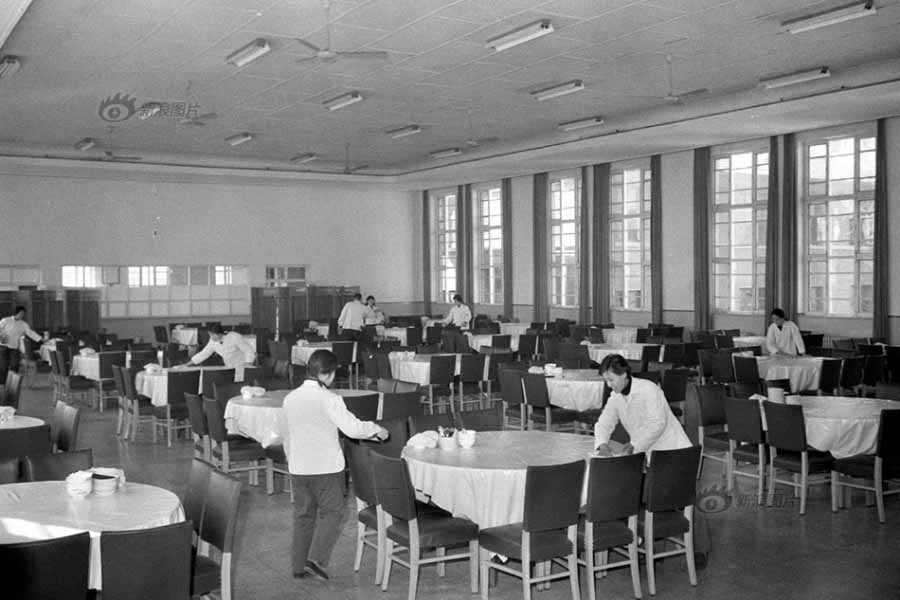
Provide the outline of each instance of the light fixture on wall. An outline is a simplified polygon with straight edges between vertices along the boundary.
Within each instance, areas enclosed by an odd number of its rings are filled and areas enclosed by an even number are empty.
[[[430,153],[431,158],[437,159],[453,157],[462,154],[462,150],[459,148],[449,148],[441,150],[435,151]]]
[[[553,25],[549,19],[544,19],[524,26],[490,39],[486,43],[486,47],[493,48],[497,52],[505,50],[548,34],[554,31]]]
[[[759,85],[768,89],[783,87],[820,79],[830,77],[831,73],[827,65],[819,68],[764,79],[760,79]]]
[[[75,149],[82,151],[85,151],[92,148],[96,145],[96,140],[90,137],[86,137],[79,141],[74,144]]]
[[[234,146],[240,145],[253,139],[253,136],[249,133],[246,132],[238,134],[226,138],[225,140],[229,145]]]
[[[15,56],[5,55],[0,60],[0,79],[8,78],[15,74],[19,69],[21,65],[19,58]]]
[[[581,80],[577,79],[565,83],[540,90],[531,93],[532,97],[538,101],[544,101],[583,90],[584,86]]]
[[[604,123],[603,117],[598,116],[589,118],[561,123],[557,125],[557,128],[562,131],[573,131],[586,128],[600,125]]]
[[[328,110],[333,111],[343,108],[361,101],[363,99],[360,93],[356,91],[354,91],[325,101],[323,104]]]
[[[406,127],[395,129],[385,133],[394,139],[398,139],[417,134],[422,132],[421,127],[417,125],[411,125]]]
[[[271,48],[266,39],[258,38],[245,46],[235,51],[226,58],[226,63],[239,67],[243,66],[270,52]]]
[[[855,2],[801,17],[782,22],[782,26],[790,33],[794,34],[813,30],[851,20],[876,14],[876,8],[872,0]]]
[[[314,153],[305,153],[307,154],[298,155],[290,158],[290,162],[294,164],[303,164],[311,162],[317,160],[318,156]]]

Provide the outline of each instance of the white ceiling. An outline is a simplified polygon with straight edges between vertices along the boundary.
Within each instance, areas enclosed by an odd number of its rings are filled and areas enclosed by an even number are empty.
[[[712,132],[737,140],[757,130],[733,117],[740,108],[777,121],[781,99],[832,97],[830,118],[846,121],[868,102],[867,87],[900,76],[900,0],[876,0],[877,15],[793,36],[780,27],[786,19],[845,4],[847,0],[333,0],[333,50],[385,50],[387,61],[355,60],[296,62],[310,52],[293,38],[325,44],[323,0],[34,0],[2,48],[2,54],[19,56],[23,67],[12,78],[0,80],[0,154],[102,160],[111,146],[116,155],[143,157],[143,163],[341,172],[348,142],[351,166],[370,165],[358,174],[392,175],[426,173],[445,165],[470,165],[473,159],[504,156],[514,172],[516,155],[577,161],[586,136],[607,140],[600,144],[614,158],[630,154],[634,148],[609,149],[616,132],[644,131],[640,151],[665,151],[685,142],[685,131]],[[132,95],[139,105],[150,101],[195,104],[199,113],[218,113],[206,126],[188,126],[171,117],[131,118],[116,124],[112,135],[98,113],[101,101],[117,93]],[[485,46],[487,39],[540,19],[550,19],[554,33],[498,54]],[[758,88],[758,78],[825,66],[833,70],[833,78],[769,92]],[[225,56],[257,38],[267,39],[273,52],[241,68],[226,64]],[[529,92],[577,78],[584,81],[585,91],[538,103]],[[672,54],[675,93],[707,87],[711,94],[670,107],[663,98],[669,91],[666,55]],[[606,119],[602,127],[570,133],[556,131],[556,124],[596,115]],[[356,90],[365,100],[333,113],[324,108],[321,101]],[[415,123],[423,133],[394,141],[384,132]],[[900,113],[900,98],[894,89],[875,116]],[[431,160],[429,151],[462,147],[461,157]],[[313,152],[322,159],[299,167],[287,162],[291,156]],[[778,126],[800,130],[808,124],[795,107],[787,112],[795,120]],[[254,140],[232,148],[224,138],[246,130]],[[101,141],[93,150],[78,152],[72,144],[88,136]],[[652,129],[666,122],[683,126]],[[841,96],[841,87],[860,92]],[[819,104],[805,104],[814,114]]]

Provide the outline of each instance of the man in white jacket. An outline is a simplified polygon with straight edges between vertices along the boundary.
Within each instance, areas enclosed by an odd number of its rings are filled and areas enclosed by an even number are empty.
[[[798,327],[794,322],[787,320],[785,312],[779,308],[775,308],[771,314],[771,318],[772,322],[768,329],[766,339],[767,350],[770,355],[775,355],[779,354],[788,355],[802,355],[806,353],[805,345]]]

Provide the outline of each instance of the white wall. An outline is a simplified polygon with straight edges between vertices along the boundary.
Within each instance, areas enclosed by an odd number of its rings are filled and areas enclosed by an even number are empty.
[[[513,273],[513,315],[522,322],[531,322],[533,318],[534,284],[533,224],[533,176],[511,178]]]

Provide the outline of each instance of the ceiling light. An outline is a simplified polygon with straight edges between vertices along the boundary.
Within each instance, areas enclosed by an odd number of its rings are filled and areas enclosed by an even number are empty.
[[[876,8],[872,0],[861,2],[855,2],[832,9],[812,14],[807,16],[789,20],[782,23],[782,27],[790,33],[794,34],[817,29],[850,20],[876,14]]]
[[[436,159],[447,158],[455,156],[462,154],[462,150],[459,148],[450,148],[442,150],[430,152],[430,156]]]
[[[17,72],[21,65],[21,64],[17,56],[5,55],[0,61],[0,79],[7,78],[11,76]]]
[[[360,93],[356,91],[354,91],[331,99],[322,103],[328,110],[333,111],[337,110],[361,101],[363,99]]]
[[[831,73],[827,65],[816,69],[799,72],[760,80],[760,86],[770,89],[793,85],[819,79],[830,77]]]
[[[249,133],[245,132],[231,136],[225,139],[225,140],[229,145],[234,146],[240,145],[253,139],[253,136]]]
[[[238,67],[241,67],[266,54],[271,51],[271,47],[265,39],[259,38],[229,55],[226,59],[226,63],[232,64]]]
[[[295,156],[290,159],[290,162],[296,164],[303,164],[308,163],[314,161],[318,159],[317,155],[313,153],[308,153],[296,156]]]
[[[96,140],[93,138],[87,137],[74,144],[74,146],[77,150],[84,151],[88,150],[96,145]]]
[[[494,49],[498,52],[505,50],[526,42],[546,35],[554,31],[553,25],[549,19],[544,19],[524,26],[491,39],[486,42],[486,46]]]
[[[397,139],[421,133],[422,130],[420,126],[416,125],[410,125],[410,126],[389,131],[387,133],[392,139]]]
[[[599,116],[595,116],[590,118],[567,122],[561,123],[557,125],[557,128],[563,131],[572,131],[595,126],[603,124],[603,118]]]
[[[579,91],[584,89],[583,81],[576,79],[563,84],[540,90],[531,93],[532,97],[539,101],[543,101],[572,93]]]

